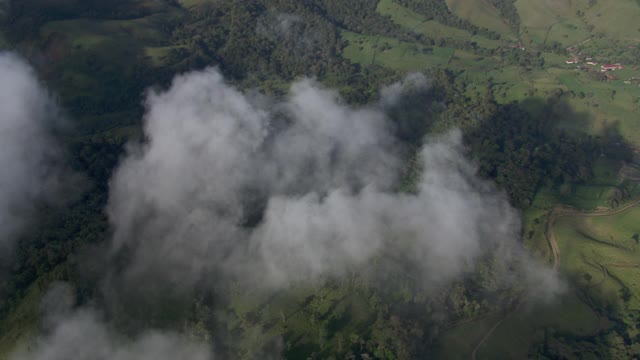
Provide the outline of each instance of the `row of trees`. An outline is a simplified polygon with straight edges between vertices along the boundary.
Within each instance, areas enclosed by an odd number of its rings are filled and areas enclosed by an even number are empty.
[[[496,8],[501,16],[513,29],[517,33],[519,32],[520,24],[520,18],[517,9],[515,5],[515,0],[489,0],[489,3],[495,8]]]

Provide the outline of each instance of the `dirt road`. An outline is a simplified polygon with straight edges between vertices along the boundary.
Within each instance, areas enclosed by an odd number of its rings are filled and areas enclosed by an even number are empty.
[[[569,207],[560,205],[555,207],[549,214],[545,226],[545,237],[552,251],[554,260],[553,267],[554,271],[558,271],[560,260],[560,253],[558,245],[553,232],[553,227],[555,223],[559,218],[572,216],[585,217],[601,217],[612,216],[618,214],[634,207],[640,205],[640,198],[621,206],[615,209],[611,209],[603,211],[582,211]],[[519,308],[517,307],[499,320],[496,323],[485,335],[475,347],[471,355],[471,360],[476,360],[477,352],[491,336],[496,329],[513,313]]]
[[[545,237],[553,253],[554,261],[553,267],[556,272],[559,266],[560,254],[559,248],[553,232],[553,227],[555,223],[559,218],[572,216],[581,217],[603,217],[612,216],[618,214],[634,207],[640,204],[640,199],[637,199],[621,206],[617,208],[603,211],[581,211],[564,206],[557,206],[551,211],[548,217],[547,222],[545,225]]]

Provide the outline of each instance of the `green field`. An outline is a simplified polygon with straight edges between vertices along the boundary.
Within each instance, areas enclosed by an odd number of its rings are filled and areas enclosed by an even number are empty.
[[[582,22],[576,15],[577,8],[575,2],[562,0],[552,2],[548,1],[530,2],[532,1],[517,0],[516,6],[521,19],[521,30],[526,37],[538,44],[544,44],[555,40],[565,46],[570,46],[589,38],[591,34],[587,29],[587,25]]]
[[[455,50],[450,48],[429,47],[418,44],[403,42],[393,38],[364,35],[346,31],[342,31],[342,38],[348,42],[348,46],[344,49],[344,56],[351,60],[352,62],[364,65],[375,64],[401,71],[413,71],[436,67],[444,67],[450,60]]]
[[[66,37],[74,48],[91,48],[109,41],[143,42],[147,44],[160,44],[164,42],[164,35],[157,27],[157,20],[160,15],[155,15],[142,18],[129,20],[108,20],[80,19],[57,21],[53,21],[46,24],[41,28],[43,38],[47,38],[54,33],[61,33]]]
[[[561,259],[561,268],[569,275],[574,277],[581,286],[588,288],[593,297],[597,299],[600,306],[613,306],[618,309],[613,315],[627,324],[640,310],[640,247],[637,239],[640,234],[640,208],[636,207],[618,214],[606,217],[570,217],[558,221],[555,232],[560,249]],[[634,326],[628,327],[629,336],[634,336],[638,333]],[[622,295],[623,291],[628,291],[630,295],[626,300]]]
[[[65,264],[57,267],[49,273],[40,277],[26,289],[24,295],[11,313],[0,325],[0,360],[7,360],[12,353],[26,347],[28,348],[34,341],[40,325],[41,306],[41,302],[49,285],[62,278],[65,271]]]
[[[494,325],[498,321],[503,317],[503,314],[494,314],[475,321],[468,322],[457,326],[444,332],[436,345],[435,358],[442,359],[468,359],[473,350],[476,345]]]
[[[388,16],[396,23],[417,33],[437,38],[446,38],[456,40],[464,40],[476,42],[480,47],[492,49],[499,46],[500,41],[492,40],[482,36],[475,36],[465,30],[445,25],[433,20],[428,20],[423,16],[415,12],[400,5],[392,0],[381,0],[378,4],[377,10],[380,14]]]
[[[597,209],[608,208],[616,204],[614,200],[620,198],[622,188],[626,192],[627,196],[632,197],[640,196],[640,191],[637,183],[620,178],[618,174],[621,166],[620,162],[601,159],[594,164],[594,177],[589,184],[565,184],[561,186],[547,187],[540,189],[534,198],[532,206],[525,211],[523,220],[525,237],[524,241],[527,247],[542,258],[552,262],[552,255],[544,234],[545,224],[548,212],[552,210],[557,204],[564,204],[583,211],[592,211]]]
[[[459,0],[446,0],[447,4],[452,13],[464,19],[481,28],[486,28],[500,34],[504,37],[510,40],[514,40],[516,36],[508,25],[504,21],[493,7],[484,0],[473,1]]]
[[[640,7],[637,2],[631,1],[602,0],[596,1],[591,6],[589,1],[571,1],[567,0],[551,1],[532,1],[518,0],[516,4],[521,20],[521,31],[536,43],[541,44],[553,41],[557,41],[564,46],[571,46],[587,39],[599,33],[609,37],[621,40],[636,39],[640,34],[637,24],[637,19],[640,14]]]
[[[551,304],[531,306],[523,304],[515,311],[504,314],[493,315],[458,326],[443,333],[436,347],[436,358],[449,359],[468,359],[478,344],[477,359],[514,359],[527,358],[530,347],[544,339],[545,332],[554,333],[569,333],[579,336],[588,335],[610,326],[606,319],[602,319],[573,292],[569,292]],[[480,342],[492,328],[496,328],[485,342]]]
[[[462,49],[431,47],[402,41],[387,37],[378,37],[343,31],[342,36],[349,44],[342,54],[350,61],[364,65],[376,64],[400,71],[413,71],[428,68],[446,68],[465,72],[465,76],[471,83],[485,83],[490,77],[494,83],[494,97],[501,103],[524,100],[532,96],[544,98],[551,96],[559,89],[572,95],[567,98],[578,114],[586,114],[577,122],[570,118],[561,123],[560,127],[601,136],[613,129],[624,136],[631,145],[640,146],[640,123],[633,114],[640,110],[640,86],[624,84],[624,80],[640,74],[632,65],[625,62],[626,69],[615,73],[619,80],[612,81],[597,81],[596,75],[583,71],[576,71],[574,65],[566,65],[565,60],[570,56],[547,52],[542,53],[545,63],[542,69],[526,69],[516,65],[507,65],[497,56],[483,57]],[[586,1],[572,3],[565,1],[553,3],[517,1],[516,5],[522,19],[523,43],[533,39],[532,50],[546,42],[557,41],[567,47],[593,37],[585,20],[576,16],[576,11],[586,11]],[[438,23],[400,5],[392,0],[383,0],[378,3],[377,11],[381,14],[388,16],[396,23],[418,34],[458,41],[475,41],[480,48],[491,49],[510,46],[509,42],[488,39],[481,36],[473,36],[467,31]],[[478,13],[477,26],[492,28],[488,23],[494,23],[494,28],[502,28],[501,33],[510,32],[493,8],[484,2],[452,1],[448,3],[454,14]],[[611,47],[611,40],[594,38],[579,48],[602,62],[611,61],[631,61],[636,58],[620,58],[619,52],[602,50]],[[635,5],[625,5],[626,7],[615,7],[616,11],[635,11]],[[470,95],[480,90],[470,85]],[[587,11],[594,12],[602,4]]]
[[[577,336],[593,334],[601,326],[601,322],[597,315],[582,301],[574,294],[570,293],[565,295],[550,305],[539,305],[528,309],[526,304],[513,314],[508,316],[493,333],[483,346],[478,349],[477,359],[526,359],[530,348],[534,343],[544,340],[545,331],[552,333],[570,333]]]
[[[547,334],[556,333],[589,336],[613,327],[613,320],[629,324],[627,330],[630,337],[636,336],[635,322],[640,311],[640,243],[640,207],[635,207],[612,216],[598,217],[567,216],[558,220],[554,229],[560,252],[560,269],[577,288],[550,305],[535,309],[521,309],[506,318],[479,349],[477,355],[478,359],[503,359],[526,358],[531,345],[542,342]],[[544,211],[529,210],[524,221],[533,223],[535,218],[544,220]],[[457,344],[451,338],[447,345],[469,354],[470,344]],[[476,343],[477,339],[472,331],[468,341]],[[562,344],[552,344],[548,346],[558,346],[558,351],[562,351]],[[625,299],[622,295],[626,290],[631,295]],[[543,242],[544,236],[540,233],[538,240]],[[612,319],[597,314],[607,313]],[[544,198],[536,200],[541,206]],[[568,358],[575,358],[573,354],[567,354]],[[543,225],[536,230],[543,231]],[[465,326],[483,326],[479,324]],[[549,200],[549,204],[556,202]]]
[[[636,1],[598,0],[594,6],[585,10],[585,18],[586,22],[595,26],[595,30],[604,33],[609,37],[627,40],[636,39],[640,36],[640,27],[638,27],[638,16],[640,16],[640,4]]]
[[[620,196],[620,191],[624,189],[631,197],[637,195],[636,186],[632,183],[628,183],[624,179],[619,177],[618,173],[622,164],[619,162],[601,159],[594,164],[594,176],[589,184],[573,184],[559,188],[555,192],[556,202],[571,206],[578,209],[585,210],[594,210],[598,208],[607,208],[617,205],[611,202]]]

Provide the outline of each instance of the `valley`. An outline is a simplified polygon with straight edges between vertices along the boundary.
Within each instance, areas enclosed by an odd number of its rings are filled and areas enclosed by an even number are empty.
[[[19,236],[10,259],[0,265],[0,359],[34,359],[15,356],[15,349],[40,349],[45,326],[42,304],[53,284],[70,283],[76,309],[91,309],[114,337],[111,345],[154,331],[185,334],[225,359],[425,359],[632,359],[640,356],[640,259],[638,255],[640,181],[638,162],[640,142],[640,2],[629,0],[424,0],[341,1],[337,0],[120,0],[116,1],[14,0],[0,28],[0,49],[15,52],[28,62],[58,106],[65,126],[54,132],[70,168],[86,179],[63,205],[37,204],[30,214],[40,226]],[[475,223],[464,230],[479,232],[514,227],[514,234],[502,243],[453,230]],[[266,276],[279,267],[305,270],[285,276],[287,285],[270,288]],[[437,236],[440,227],[460,242],[452,253]],[[114,248],[120,223],[132,222],[123,246]],[[385,183],[378,202],[365,203],[372,184]],[[217,128],[206,125],[213,118],[238,120],[242,125]],[[212,89],[189,77],[194,72],[208,79],[222,78]],[[241,147],[255,138],[254,127],[264,130],[264,144]],[[132,200],[131,213],[119,216],[114,205]],[[271,250],[277,260],[260,269],[261,257]],[[218,243],[189,243],[188,238],[226,238]],[[148,176],[149,186],[138,186],[126,176]],[[175,147],[156,150],[170,136],[179,136]],[[137,255],[159,269],[136,269]],[[171,270],[193,274],[194,280],[163,274]],[[307,281],[294,281],[307,272],[322,274]],[[162,126],[194,122],[160,134]],[[144,246],[163,255],[138,255]],[[354,231],[366,246],[348,242]],[[310,242],[327,227],[334,233]],[[433,182],[442,187],[434,195],[428,189]],[[341,215],[335,216],[324,206],[336,206]],[[399,203],[397,211],[376,208]],[[131,192],[116,198],[118,186]],[[446,268],[459,266],[445,281]],[[499,224],[488,230],[481,224],[494,221]],[[233,175],[224,189],[215,187]]]

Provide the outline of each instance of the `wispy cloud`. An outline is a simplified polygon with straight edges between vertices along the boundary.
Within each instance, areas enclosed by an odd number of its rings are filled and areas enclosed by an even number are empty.
[[[13,53],[0,53],[0,119],[0,166],[3,170],[0,174],[0,248],[5,250],[10,249],[18,235],[32,218],[35,203],[41,201],[54,201],[61,185],[61,178],[64,173],[60,148],[50,133],[59,118],[56,106],[47,92],[40,84],[32,68],[23,60]]]
[[[208,346],[191,341],[179,334],[163,331],[149,330],[142,334],[131,336],[126,336],[113,330],[103,320],[98,312],[90,308],[80,309],[72,309],[73,302],[72,293],[68,287],[62,284],[58,284],[52,288],[45,298],[45,312],[44,316],[47,326],[44,332],[27,348],[18,350],[9,357],[10,360],[65,360],[69,359],[86,360],[104,359],[113,360],[170,360],[179,359],[202,360],[212,360],[213,356]]]

